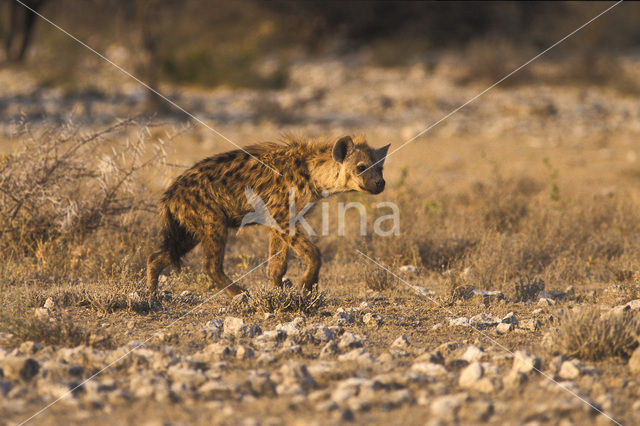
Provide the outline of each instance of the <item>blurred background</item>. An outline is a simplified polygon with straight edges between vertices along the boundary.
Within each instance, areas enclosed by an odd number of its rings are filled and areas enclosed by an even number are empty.
[[[299,104],[323,100],[351,71],[365,67],[410,69],[427,76],[446,76],[447,82],[455,86],[493,83],[613,3],[578,2],[337,2],[157,0],[24,0],[28,5],[153,87],[157,87],[193,112],[209,118],[232,121],[265,117],[285,124],[302,118]],[[170,106],[60,31],[12,0],[1,0],[0,31],[2,38],[0,61],[5,72],[0,79],[0,120],[5,124],[24,113],[32,120],[45,116],[62,120],[72,112],[77,120],[107,122],[114,115],[170,112]],[[506,81],[505,85],[547,84],[602,85],[633,96],[639,94],[638,63],[640,52],[640,7],[630,4],[611,12]],[[207,100],[195,96],[217,88],[274,91],[293,90],[292,99],[262,98],[255,104],[230,111],[223,105],[201,105]],[[416,89],[400,76],[398,90]],[[379,101],[390,108],[394,96],[388,96]],[[361,87],[362,92],[377,92],[381,87]],[[327,65],[320,70],[308,66],[322,61]],[[324,119],[343,112],[335,111]]]

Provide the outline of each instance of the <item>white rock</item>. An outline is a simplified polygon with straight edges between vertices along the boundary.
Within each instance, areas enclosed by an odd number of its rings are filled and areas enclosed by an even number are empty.
[[[442,420],[450,422],[454,422],[458,411],[462,405],[466,403],[469,399],[469,395],[466,393],[459,393],[457,394],[447,395],[434,398],[430,405],[431,413],[436,417]]]
[[[224,333],[232,335],[236,335],[241,333],[242,328],[245,324],[244,319],[235,317],[227,316],[224,321],[223,326]]]
[[[363,321],[366,325],[371,327],[376,326],[378,326],[382,324],[382,317],[379,315],[375,313],[368,313],[363,316]]]
[[[497,334],[505,334],[514,329],[516,327],[512,324],[506,323],[501,323],[496,326],[496,330],[495,330]]]
[[[502,318],[501,323],[517,325],[518,322],[516,316],[514,312],[510,312]]]
[[[411,370],[423,374],[427,376],[437,377],[446,375],[447,371],[445,367],[441,365],[430,362],[417,362],[412,365]]]
[[[357,348],[337,357],[339,361],[354,361],[360,364],[371,364],[375,362],[375,358],[368,352],[363,348]]]
[[[414,265],[403,265],[399,267],[400,272],[415,273],[417,269],[416,268]]]
[[[460,375],[459,381],[459,385],[464,388],[471,388],[483,377],[484,371],[482,365],[478,362],[473,362],[463,369]]]
[[[396,348],[400,348],[402,349],[407,348],[411,345],[410,344],[405,334],[403,334],[397,338],[392,344],[391,347]]]
[[[540,368],[540,360],[525,350],[520,350],[514,353],[514,357],[512,369],[525,374]]]
[[[469,326],[469,322],[468,318],[464,317],[457,317],[459,318],[451,319],[449,321],[449,326]]]
[[[49,320],[51,313],[49,309],[44,307],[40,307],[35,309],[34,314],[37,319],[44,321]]]
[[[315,341],[321,343],[325,343],[330,341],[334,339],[334,334],[326,325],[322,324],[318,325],[314,323],[308,330],[312,337]]]
[[[582,369],[578,361],[574,360],[568,360],[563,362],[558,373],[561,378],[570,380],[578,378],[582,374]]]
[[[18,379],[28,381],[38,374],[41,365],[35,359],[26,357],[7,356],[2,361],[0,365],[5,379],[14,380]]]
[[[241,345],[237,347],[236,352],[236,358],[239,360],[243,360],[251,358],[255,356],[254,352],[250,347]]]
[[[476,361],[480,361],[485,354],[485,352],[480,348],[474,345],[469,345],[462,356],[462,360],[463,359],[471,363],[471,362]]]
[[[494,315],[490,314],[481,313],[470,318],[469,320],[469,324],[474,327],[481,329],[496,325],[500,322],[500,319]]]
[[[364,338],[360,335],[356,335],[350,332],[345,332],[341,337],[338,343],[338,347],[343,350],[348,349],[362,347]]]
[[[222,334],[223,328],[223,324],[222,320],[218,319],[214,319],[207,322],[201,331],[203,336],[207,339],[215,338],[220,338]]]
[[[55,303],[53,299],[54,298],[48,297],[43,305],[44,308],[50,309],[50,310],[55,308]]]
[[[545,297],[543,297],[538,299],[537,305],[542,307],[546,307],[555,305],[556,303],[553,299]]]
[[[275,328],[283,330],[289,337],[296,337],[300,335],[301,331],[305,324],[305,319],[302,317],[296,317],[291,322],[279,325]]]

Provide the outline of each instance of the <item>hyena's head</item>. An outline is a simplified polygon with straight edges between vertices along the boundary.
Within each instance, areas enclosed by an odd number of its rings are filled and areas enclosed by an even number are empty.
[[[369,147],[366,142],[359,143],[355,144],[350,136],[345,136],[340,139],[334,144],[333,151],[333,158],[341,167],[341,184],[344,190],[348,191],[352,190],[374,194],[379,194],[384,190],[385,184],[383,176],[383,165],[388,151],[389,145],[376,149]]]

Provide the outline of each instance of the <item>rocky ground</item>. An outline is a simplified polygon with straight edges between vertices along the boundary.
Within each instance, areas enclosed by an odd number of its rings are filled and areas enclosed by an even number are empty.
[[[476,424],[481,422],[516,424],[561,424],[610,423],[609,417],[628,425],[640,419],[640,405],[634,400],[640,393],[640,350],[636,350],[629,363],[590,363],[557,355],[553,348],[559,317],[590,304],[578,302],[590,296],[571,290],[549,294],[542,292],[527,302],[508,302],[502,293],[473,289],[454,305],[439,307],[440,299],[417,295],[408,290],[387,294],[369,292],[366,298],[351,298],[348,303],[328,302],[345,307],[324,309],[310,316],[264,313],[242,314],[242,295],[224,307],[225,301],[201,306],[203,297],[186,291],[177,297],[165,291],[162,310],[147,316],[126,315],[116,319],[111,315],[99,319],[104,330],[125,326],[132,341],[108,351],[85,346],[58,348],[25,341],[11,350],[12,336],[5,333],[0,358],[3,423],[18,423],[37,413],[33,424],[82,423],[88,421],[101,424],[133,422],[146,424],[191,422],[225,424],[328,424],[348,421],[405,424]],[[59,322],[64,312],[50,298],[33,315]],[[622,305],[602,308],[602,315],[618,315],[640,309],[640,299]],[[188,300],[187,311],[165,308]],[[77,311],[76,320],[87,315]],[[198,323],[202,317],[214,318]]]

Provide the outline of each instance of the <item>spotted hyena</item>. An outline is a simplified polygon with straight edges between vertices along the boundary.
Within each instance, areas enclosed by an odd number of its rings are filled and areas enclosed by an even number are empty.
[[[309,142],[293,138],[280,143],[263,143],[209,157],[199,162],[178,177],[165,192],[161,200],[162,240],[158,250],[149,256],[147,267],[149,290],[153,293],[157,291],[158,276],[164,268],[172,264],[179,267],[181,258],[198,244],[202,244],[204,270],[214,285],[225,290],[232,296],[241,293],[243,289],[231,281],[223,270],[224,251],[229,229],[243,225],[243,219],[254,210],[246,195],[248,190],[259,197],[276,223],[270,230],[268,276],[273,285],[280,286],[286,270],[287,252],[290,247],[307,265],[299,286],[308,292],[317,283],[321,261],[320,251],[295,224],[290,227],[290,195],[295,192],[295,214],[310,203],[330,194],[351,191],[357,191],[375,194],[382,192],[385,186],[382,169],[389,145],[376,149],[370,148],[364,139],[345,136],[333,143],[321,142]]]

